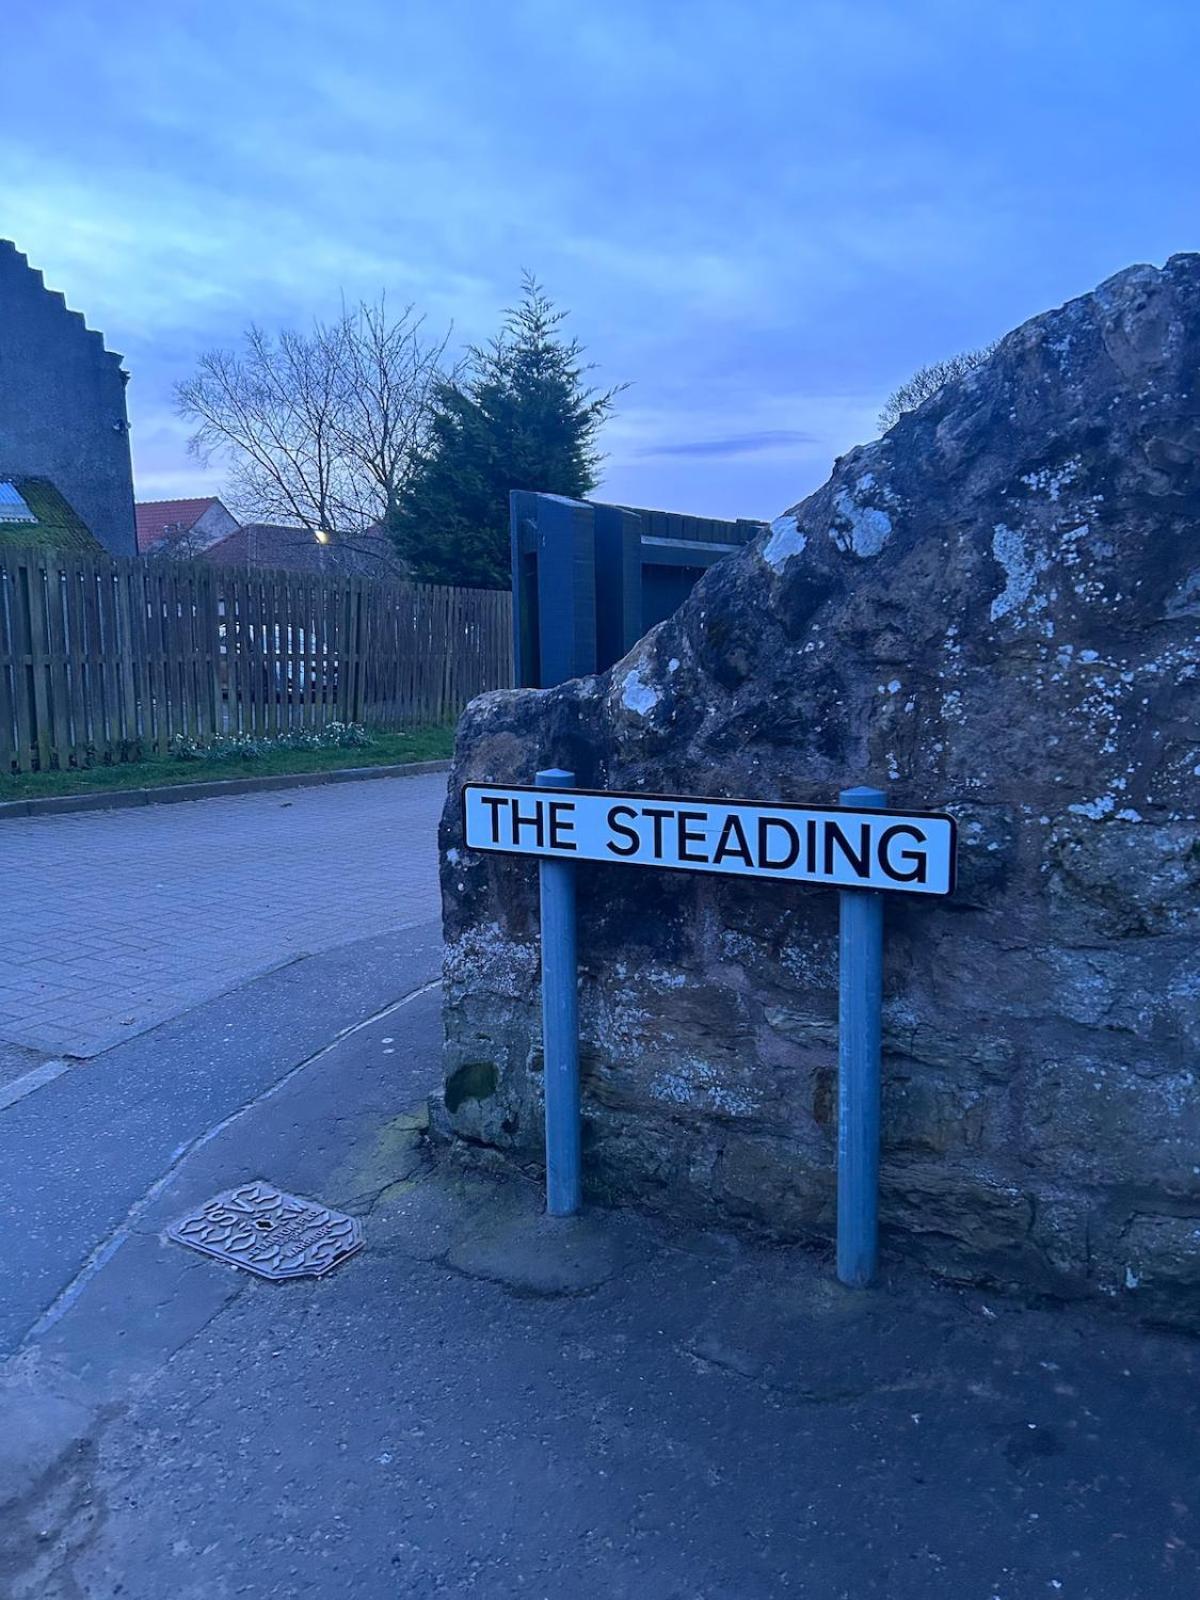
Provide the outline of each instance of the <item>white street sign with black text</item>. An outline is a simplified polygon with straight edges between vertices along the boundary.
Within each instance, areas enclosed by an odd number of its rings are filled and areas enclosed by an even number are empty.
[[[853,888],[945,895],[953,890],[956,840],[955,820],[944,814],[741,801],[472,783],[463,788],[466,845],[471,850],[682,869]]]

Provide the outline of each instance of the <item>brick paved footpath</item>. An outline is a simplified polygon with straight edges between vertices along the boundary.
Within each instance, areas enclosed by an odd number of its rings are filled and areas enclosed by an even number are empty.
[[[439,913],[436,834],[447,778],[441,773],[109,811],[6,820],[0,826],[0,1043],[52,1055],[91,1056],[287,961],[429,919]]]

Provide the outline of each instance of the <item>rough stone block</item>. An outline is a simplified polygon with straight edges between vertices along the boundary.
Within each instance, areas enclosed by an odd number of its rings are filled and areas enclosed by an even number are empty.
[[[895,807],[948,809],[961,823],[960,882],[953,897],[933,905],[892,895],[886,908],[884,1197],[888,1245],[954,1277],[1117,1298],[1193,1317],[1193,1059],[1200,1036],[1200,831],[1196,807],[1200,717],[1200,450],[1195,382],[1200,365],[1200,255],[1132,269],[1012,332],[982,366],[942,388],[883,437],[840,458],[827,484],[780,516],[758,541],[709,570],[678,611],[608,672],[543,691],[484,695],[464,715],[442,831],[444,916],[448,940],[447,1085],[440,1125],[531,1163],[539,1154],[536,874],[531,863],[466,852],[456,796],[465,781],[529,782],[539,767],[567,766],[585,787],[827,803],[853,781],[885,786]],[[801,1239],[831,1236],[836,1042],[836,896],[820,891],[595,865],[578,871],[585,1055],[586,1181],[592,1192]],[[462,1094],[465,1067],[493,1094]],[[1143,1288],[1123,1289],[1125,1265]]]

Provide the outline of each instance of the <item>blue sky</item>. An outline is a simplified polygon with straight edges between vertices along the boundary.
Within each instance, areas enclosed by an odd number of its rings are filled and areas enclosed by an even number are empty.
[[[712,515],[772,516],[825,479],[835,455],[870,437],[883,398],[919,364],[983,342],[1135,261],[1155,261],[1200,244],[1197,71],[1200,11],[1192,2],[821,0],[607,0],[602,7],[562,0],[252,0],[248,3],[47,0],[6,25],[5,115],[0,133],[0,234],[10,236],[126,358],[138,497],[220,491],[220,475],[190,461],[170,393],[204,347],[234,343],[247,322],[300,323],[383,287],[465,341],[489,336],[528,266],[543,280],[598,364],[597,381],[631,383],[607,432],[603,498]]]

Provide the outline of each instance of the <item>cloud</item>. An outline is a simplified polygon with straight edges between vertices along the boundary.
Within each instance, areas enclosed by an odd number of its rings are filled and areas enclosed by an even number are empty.
[[[754,454],[817,442],[817,435],[800,430],[782,429],[769,429],[722,438],[658,443],[637,450],[636,454],[641,457],[682,456],[698,456],[724,458]]]
[[[59,0],[14,11],[0,157],[4,231],[127,360],[138,484],[180,494],[200,481],[170,397],[202,348],[235,344],[247,322],[298,326],[385,286],[396,304],[414,300],[439,330],[454,319],[454,343],[487,340],[527,266],[538,272],[597,364],[595,382],[634,381],[603,437],[614,499],[770,516],[823,476],[832,457],[871,434],[884,396],[922,363],[978,344],[1137,259],[1161,260],[1194,232],[1192,68],[1200,23],[1175,0],[1150,0],[1132,31],[1120,6],[1090,7],[1084,29],[1027,0],[984,11],[941,0],[841,1],[613,0],[599,11],[543,0],[395,5],[393,0],[273,0],[107,6]]]

